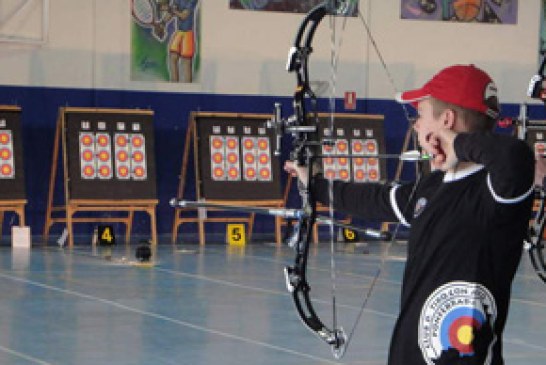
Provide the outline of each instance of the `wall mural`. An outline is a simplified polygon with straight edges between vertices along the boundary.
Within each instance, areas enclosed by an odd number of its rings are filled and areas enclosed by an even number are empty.
[[[165,81],[190,83],[198,80],[200,65],[200,0],[131,0],[131,81]]]
[[[231,9],[237,9],[282,12],[307,13],[314,7],[320,3],[321,3],[325,0],[230,0],[229,5]],[[358,0],[347,0],[347,9],[346,14],[350,14],[354,16],[358,15]]]
[[[443,21],[470,22],[508,24],[516,24],[517,20],[518,0],[401,0],[401,19],[407,19],[430,20]]]

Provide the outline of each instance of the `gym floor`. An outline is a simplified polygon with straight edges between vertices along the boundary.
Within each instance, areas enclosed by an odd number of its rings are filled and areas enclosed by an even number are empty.
[[[324,243],[314,245],[310,253],[308,277],[315,308],[325,323],[332,323],[332,295],[337,299],[337,321],[348,332],[354,332],[344,357],[339,362],[334,359],[328,346],[305,328],[300,321],[285,286],[283,267],[293,263],[293,250],[265,243],[253,243],[241,248],[209,243],[205,246],[161,243],[154,250],[150,264],[140,264],[134,259],[135,246],[117,245],[112,248],[77,245],[72,249],[35,244],[32,249],[15,249],[3,244],[0,251],[0,365],[42,364],[85,365],[115,364],[120,365],[205,364],[209,365],[274,364],[292,365],[321,364],[385,364],[390,335],[397,313],[405,247],[404,243],[337,246],[335,252],[335,290],[332,285],[330,244]],[[546,285],[535,274],[525,253],[513,287],[513,300],[503,342],[506,365],[542,365],[546,358]],[[357,324],[353,329],[371,282],[379,269],[380,274]],[[388,247],[388,255],[383,265],[382,254]]]

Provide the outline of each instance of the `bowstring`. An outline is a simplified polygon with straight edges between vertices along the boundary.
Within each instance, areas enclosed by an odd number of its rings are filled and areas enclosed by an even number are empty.
[[[392,237],[387,246],[382,252],[379,266],[373,277],[353,326],[348,334],[347,339],[344,348],[348,349],[355,331],[361,319],[364,310],[378,281],[388,257],[389,257],[390,249],[395,240],[401,225],[400,219],[395,227]],[[365,29],[368,38],[376,54],[392,88],[395,94],[399,92],[393,77],[386,63],[368,24],[363,15],[361,10],[358,8],[358,17]],[[401,213],[405,214],[410,205],[422,175],[419,171],[407,201]],[[412,127],[413,119],[410,115],[408,108],[405,104],[400,104],[404,113],[404,115],[408,123],[408,128]],[[329,193],[330,203],[330,214],[333,214],[333,182],[329,182],[331,184]],[[337,53],[337,58],[331,57],[336,62],[332,62],[332,70],[335,74],[337,70],[337,63],[339,55]],[[330,232],[332,240],[331,245],[333,253],[333,227]],[[331,122],[333,127],[333,112],[331,115]],[[344,16],[345,22],[348,16]],[[335,278],[335,272],[332,277]],[[333,328],[337,328],[335,324]],[[335,80],[335,76],[332,78]],[[339,43],[341,44],[341,39]]]
[[[337,69],[344,32],[347,21],[347,17],[343,16],[341,32],[341,36],[337,37],[336,30],[336,15],[329,15],[330,35],[330,71],[329,122],[330,138],[334,137],[335,116],[336,106]],[[333,179],[328,179],[328,195],[329,197],[328,212],[330,220],[329,226],[330,246],[330,256],[331,288],[333,315],[333,328],[336,332],[338,328],[337,323],[337,308],[336,303],[337,281],[335,257],[334,223],[334,209],[333,204],[334,198],[333,183]],[[332,153],[333,149],[326,149],[328,155]]]

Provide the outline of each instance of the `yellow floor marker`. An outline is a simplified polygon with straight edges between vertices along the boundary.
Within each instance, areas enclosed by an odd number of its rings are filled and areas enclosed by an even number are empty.
[[[226,231],[226,239],[228,244],[236,246],[244,246],[246,243],[246,233],[244,224],[227,224]]]

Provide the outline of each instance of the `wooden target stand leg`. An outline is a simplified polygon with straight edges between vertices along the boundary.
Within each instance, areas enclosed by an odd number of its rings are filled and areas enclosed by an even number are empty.
[[[174,208],[174,214],[171,237],[171,243],[176,244],[178,237],[178,232],[181,225],[188,223],[197,224],[199,244],[204,246],[206,239],[205,223],[229,223],[234,222],[241,223],[246,223],[248,228],[247,237],[247,241],[251,241],[255,219],[255,214],[251,213],[248,217],[215,217],[207,218],[200,216],[199,208]],[[191,117],[186,134],[181,170],[179,177],[179,184],[177,194],[177,199],[183,199],[185,194],[185,184],[187,176],[187,168],[191,150],[192,142],[194,147],[193,154],[197,148],[196,144],[197,134],[195,122]],[[206,202],[224,204],[241,205],[282,208],[284,205],[284,200],[244,201],[233,201],[209,200]],[[283,218],[275,217],[275,241],[278,246],[282,241],[281,227]],[[197,212],[197,217],[184,217],[185,212]],[[212,211],[219,211],[217,210],[208,208]]]
[[[18,216],[19,226],[25,226],[25,206],[27,202],[24,198],[20,200],[8,200],[0,201],[0,240],[2,237],[2,231],[4,216],[5,212],[14,212]]]
[[[68,235],[68,243],[69,247],[73,247],[74,243],[74,229],[73,227],[75,223],[121,223],[126,226],[125,239],[128,244],[130,241],[134,212],[138,211],[142,211],[148,214],[150,220],[151,242],[154,246],[158,243],[157,236],[156,207],[159,201],[156,199],[109,200],[91,199],[87,200],[79,199],[69,199],[67,183],[68,179],[68,174],[64,165],[64,178],[63,182],[65,190],[65,201],[64,205],[58,206],[54,206],[54,195],[61,141],[62,127],[60,116],[56,128],[53,151],[45,222],[43,236],[44,242],[47,243],[51,227],[57,223],[65,223]],[[127,213],[126,217],[74,217],[78,212],[116,212]],[[53,215],[61,215],[56,217]]]

